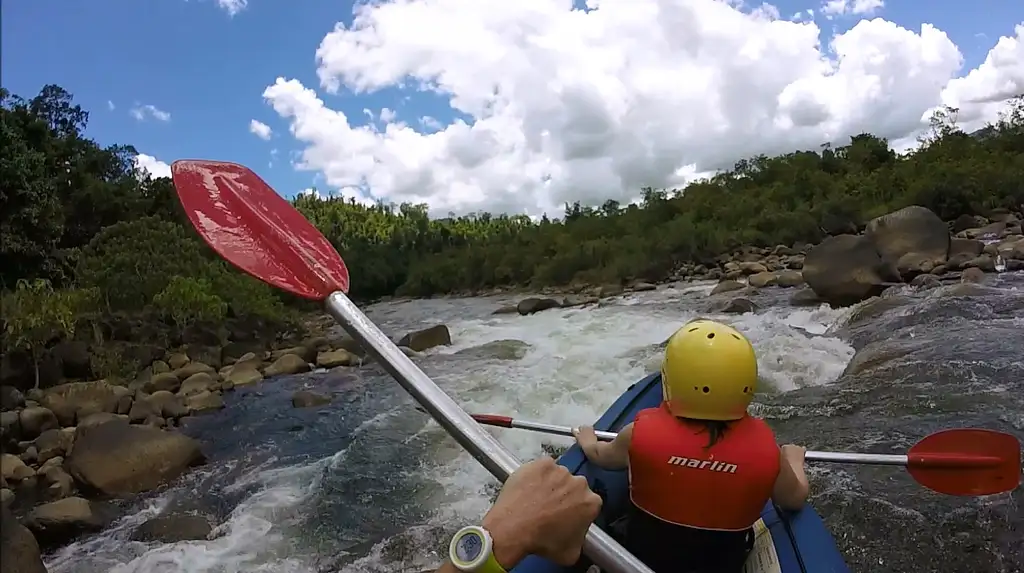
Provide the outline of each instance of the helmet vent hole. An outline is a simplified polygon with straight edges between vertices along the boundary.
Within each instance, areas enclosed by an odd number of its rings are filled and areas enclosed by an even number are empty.
[[[689,328],[688,332],[694,332],[698,330],[700,328],[698,327],[694,327],[690,329]]]
[[[707,394],[708,393],[710,392],[710,388],[708,386],[704,386],[702,389],[703,393]]]
[[[734,334],[732,334],[733,337],[738,340],[742,340],[741,339],[738,335]]]
[[[711,332],[713,333],[708,333],[707,336],[708,339],[712,339],[715,337],[715,333]]]
[[[747,386],[746,385],[743,389],[743,393],[749,393],[749,387]]]

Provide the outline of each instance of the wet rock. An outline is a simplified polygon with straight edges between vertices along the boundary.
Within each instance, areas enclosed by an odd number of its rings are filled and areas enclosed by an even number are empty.
[[[636,292],[647,292],[656,290],[657,286],[653,284],[641,281],[637,281],[631,285],[630,290]]]
[[[296,346],[273,351],[270,356],[270,361],[275,362],[286,356],[291,355],[301,357],[304,363],[311,363],[315,361],[317,352],[315,348],[304,346]]]
[[[205,517],[194,515],[172,515],[156,517],[148,520],[136,528],[131,535],[132,540],[144,542],[176,543],[181,541],[202,540],[207,539],[212,531],[211,525]]]
[[[778,283],[778,275],[775,273],[766,271],[758,273],[749,276],[748,281],[749,286],[757,288],[762,288],[770,286],[776,286]]]
[[[984,247],[984,243],[979,240],[960,238],[951,238],[948,258],[951,259],[958,256],[966,255],[968,260],[982,254]]]
[[[42,492],[43,498],[49,501],[53,501],[63,499],[71,495],[74,490],[74,485],[73,478],[59,466],[51,465],[40,468],[36,475],[40,479],[43,490]]]
[[[184,353],[176,353],[168,356],[168,357],[166,362],[171,370],[177,370],[187,365],[190,361],[190,357]]]
[[[356,356],[344,349],[338,349],[318,353],[316,359],[316,363],[318,367],[329,369],[342,366],[350,366],[358,364],[359,360]]]
[[[947,258],[935,259],[927,254],[914,252],[907,253],[900,257],[896,264],[897,271],[903,280],[909,281],[921,274],[931,273],[935,267],[946,262]]]
[[[216,374],[216,369],[204,363],[196,361],[193,361],[180,368],[174,370],[173,373],[179,380],[183,381],[196,374],[204,373],[211,376]]]
[[[976,267],[971,267],[964,270],[961,276],[961,283],[982,283],[985,279],[985,275],[984,271]]]
[[[290,353],[282,355],[264,370],[264,376],[269,377],[307,372],[310,370],[310,366],[306,359],[297,354]]]
[[[589,293],[600,298],[604,298],[622,295],[624,291],[622,286],[618,284],[605,284],[592,289]]]
[[[177,394],[185,398],[209,391],[217,383],[211,374],[205,372],[201,372],[192,375],[183,381]]]
[[[43,394],[42,405],[53,412],[62,426],[72,426],[79,420],[91,414],[102,412],[115,412],[121,393],[105,381],[98,381],[62,384],[49,389]]]
[[[746,285],[740,281],[726,279],[719,282],[710,293],[710,295],[715,295],[745,289]]]
[[[947,225],[932,211],[924,207],[913,205],[876,218],[868,223],[865,230],[865,237],[875,248],[883,260],[894,264],[902,257],[910,253],[915,253],[940,263],[946,261],[950,248],[950,238]]]
[[[15,495],[13,491],[5,487],[0,488],[0,506],[3,506],[5,508],[9,507],[14,501]]]
[[[2,454],[0,457],[0,474],[7,483],[16,483],[29,478],[35,475],[35,471],[29,467],[17,456],[13,454]]]
[[[983,254],[963,264],[963,269],[977,268],[984,272],[995,272],[996,263],[994,257],[988,254]]]
[[[600,303],[600,298],[593,296],[585,296],[573,295],[562,298],[561,305],[564,308],[571,308]],[[511,313],[517,313],[518,311],[517,307],[511,307]]]
[[[493,315],[514,314],[518,313],[518,305],[506,305],[498,308],[491,313]]]
[[[221,395],[217,393],[205,390],[197,394],[189,396],[186,400],[186,406],[190,412],[194,413],[221,409],[225,407],[223,399]]]
[[[769,269],[761,262],[753,261],[741,262],[738,265],[739,271],[744,275],[755,275],[768,272]]]
[[[924,290],[927,289],[935,288],[941,285],[941,280],[936,276],[932,274],[923,274],[915,277],[911,282],[911,286]]]
[[[71,448],[74,442],[76,428],[70,428],[66,429],[52,429],[47,431],[42,434],[35,440],[34,444],[37,449],[39,462],[45,464],[50,460],[64,456]]]
[[[147,397],[142,400],[137,400],[132,409],[141,402],[145,402],[149,404],[149,408],[144,412],[137,412],[135,416],[129,413],[129,417],[134,419],[141,415],[145,414],[154,413],[163,417],[175,419],[188,415],[188,409],[184,402],[183,398],[179,396],[166,391],[158,391]]]
[[[805,284],[802,272],[794,270],[781,270],[776,273],[776,282],[777,286],[787,288],[797,287]]]
[[[834,306],[848,306],[877,295],[894,283],[901,282],[901,277],[894,265],[884,262],[867,236],[839,235],[826,239],[807,254],[802,272],[805,280],[820,299]]]
[[[516,310],[521,315],[528,315],[555,308],[560,308],[561,304],[556,299],[550,298],[540,298],[532,297],[521,300],[517,305]]]
[[[465,357],[480,360],[517,360],[522,358],[528,352],[531,347],[529,344],[523,341],[511,339],[504,339],[490,342],[477,346],[460,350],[455,353],[454,356]]]
[[[263,375],[259,370],[252,366],[247,364],[240,364],[233,367],[226,377],[226,382],[230,383],[233,387],[251,385],[263,379]]]
[[[297,390],[292,397],[292,403],[293,407],[298,408],[316,407],[328,404],[331,402],[331,397],[322,395],[308,390]]]
[[[164,431],[144,426],[131,426],[123,427],[118,424],[103,424],[79,433],[71,453],[66,459],[66,466],[73,477],[81,484],[91,490],[110,496],[122,496],[151,490],[176,478],[190,467],[206,462],[197,441],[182,434]]]
[[[34,535],[14,517],[5,504],[0,509],[0,569],[5,573],[48,573],[41,557],[39,545]]]
[[[149,380],[144,382],[140,387],[147,393],[153,393],[159,391],[163,391],[176,392],[181,385],[181,381],[176,373],[172,372],[165,372],[152,375]]]
[[[757,312],[759,309],[758,305],[746,298],[738,297],[729,300],[715,301],[708,310],[711,312],[730,314],[742,314],[750,312]]]
[[[434,347],[443,345],[450,346],[452,343],[451,336],[448,327],[442,323],[429,328],[408,333],[399,340],[397,344],[408,348],[414,351],[421,352]]]
[[[21,437],[25,439],[31,440],[48,430],[60,427],[59,422],[55,414],[47,408],[37,406],[35,407],[28,407],[20,411],[19,416],[19,425],[21,432]]]
[[[90,501],[80,497],[68,497],[35,507],[26,516],[25,525],[35,536],[41,545],[45,547],[66,543],[81,534],[100,530],[112,521],[113,513],[110,508],[99,502]]]
[[[130,418],[126,415],[120,415],[112,413],[101,412],[89,415],[77,423],[76,431],[93,427],[109,423],[114,423],[126,426],[129,424]]]

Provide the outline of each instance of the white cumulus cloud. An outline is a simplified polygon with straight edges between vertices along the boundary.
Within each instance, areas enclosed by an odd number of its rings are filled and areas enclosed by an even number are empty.
[[[984,64],[960,77],[963,55],[946,34],[928,23],[912,30],[882,19],[864,20],[822,43],[816,22],[783,20],[772,5],[743,10],[741,3],[710,0],[590,0],[590,12],[572,10],[569,0],[396,0],[359,4],[352,25],[337,24],[316,50],[321,88],[328,93],[415,89],[441,95],[461,118],[442,126],[434,116],[378,127],[361,116],[353,118],[328,107],[314,89],[295,79],[279,78],[262,93],[274,110],[289,122],[291,134],[304,146],[295,166],[323,174],[325,189],[360,190],[386,200],[427,202],[435,214],[476,211],[559,214],[564,201],[634,200],[643,186],[672,187],[755,154],[815,149],[824,142],[844,144],[851,135],[867,131],[890,139],[896,148],[907,148],[927,125],[928,112],[944,103],[958,103],[965,121],[994,120],[997,99],[1020,87],[1024,26],[999,41]],[[874,10],[880,1],[852,0],[844,3],[844,12]]]
[[[830,17],[846,15],[866,15],[871,14],[880,10],[885,6],[883,0],[828,0],[821,5],[821,12]]]
[[[159,160],[153,156],[145,154],[138,154],[135,159],[135,167],[144,173],[150,174],[153,178],[166,177],[171,177],[171,169],[169,164]]]
[[[129,113],[138,121],[145,121],[148,117],[163,122],[168,122],[171,118],[171,114],[156,107],[156,106],[149,104],[144,105],[137,105],[131,109]]]
[[[249,131],[261,139],[265,140],[269,140],[272,134],[272,129],[267,125],[257,120],[251,119],[249,127]]]
[[[229,16],[234,16],[246,8],[249,0],[217,0],[218,6],[229,14]]]

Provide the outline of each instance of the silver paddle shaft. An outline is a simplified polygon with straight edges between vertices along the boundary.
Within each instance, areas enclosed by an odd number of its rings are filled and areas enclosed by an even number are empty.
[[[463,447],[493,475],[503,483],[521,465],[519,460],[503,446],[445,393],[417,366],[341,291],[332,293],[327,299],[326,306],[330,313],[347,332],[364,347],[435,420]],[[650,569],[597,526],[591,524],[584,543],[584,553],[604,571],[612,573],[654,573]]]
[[[823,451],[807,451],[805,455],[806,461],[900,466],[906,466],[909,458],[905,455],[896,455],[853,453],[827,452]],[[523,429],[543,433],[573,437],[573,428],[570,427],[530,421],[512,420],[509,427]],[[597,438],[603,441],[613,441],[618,434],[613,432],[594,430]]]

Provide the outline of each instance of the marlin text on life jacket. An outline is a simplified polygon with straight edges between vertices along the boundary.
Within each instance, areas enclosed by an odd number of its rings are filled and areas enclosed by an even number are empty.
[[[696,469],[706,470],[715,472],[732,473],[736,473],[738,466],[735,464],[723,462],[706,460],[702,460],[677,456],[671,456],[668,460],[668,464],[673,465]]]

